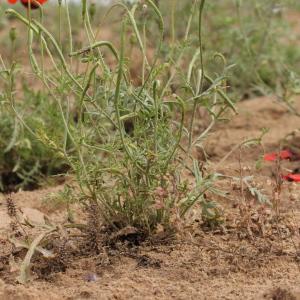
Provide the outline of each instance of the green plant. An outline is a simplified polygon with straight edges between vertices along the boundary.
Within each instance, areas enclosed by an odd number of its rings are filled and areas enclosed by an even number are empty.
[[[5,192],[14,191],[20,189],[30,189],[35,188],[40,185],[43,180],[47,180],[47,176],[65,172],[68,168],[64,159],[58,156],[49,146],[44,144],[23,126],[35,127],[37,132],[46,132],[50,136],[52,140],[59,140],[63,129],[59,124],[60,118],[53,102],[50,102],[46,94],[41,91],[36,92],[32,90],[24,83],[21,95],[14,92],[16,85],[15,79],[21,71],[14,63],[9,70],[3,63],[0,76],[3,89],[0,95],[0,125],[1,129],[0,136],[0,191]],[[19,120],[15,113],[22,115],[22,121]],[[16,104],[16,98],[19,98]]]
[[[71,53],[71,60],[65,59],[65,51],[40,21],[24,18],[14,10],[7,10],[7,14],[15,17],[28,27],[28,44],[30,59],[35,75],[40,78],[49,95],[56,104],[64,134],[63,138],[56,140],[48,133],[28,124],[21,114],[16,111],[17,118],[37,139],[43,142],[65,160],[75,173],[82,194],[80,198],[87,206],[98,207],[99,217],[107,224],[115,229],[133,226],[144,232],[151,233],[160,223],[166,230],[174,227],[176,222],[184,217],[191,207],[203,201],[205,194],[211,187],[217,177],[213,174],[203,175],[192,155],[192,149],[201,144],[213,126],[228,109],[235,110],[234,105],[224,92],[225,73],[214,79],[204,68],[202,34],[202,15],[205,1],[194,2],[194,8],[199,7],[198,28],[198,49],[186,71],[180,71],[177,64],[173,65],[162,62],[160,55],[162,47],[164,31],[164,20],[158,8],[151,0],[147,0],[144,5],[134,4],[130,9],[122,3],[116,4],[112,9],[120,8],[126,14],[122,21],[121,42],[119,50],[110,42],[97,42],[87,13],[86,2],[82,1],[82,19],[89,45],[85,48]],[[142,82],[141,86],[134,86],[130,77],[125,38],[130,29],[133,33],[141,54],[142,67],[140,71]],[[160,33],[154,57],[149,61],[146,50],[146,32],[140,33],[140,28],[146,25],[136,23],[136,14],[140,9],[154,15],[145,22],[155,23]],[[197,110],[201,107],[207,110],[212,120],[208,128],[198,135],[194,135],[194,126]],[[40,46],[41,55],[49,56],[54,68],[46,71],[37,61],[33,40],[34,34]],[[75,73],[69,63],[79,58],[86,64],[85,73]],[[176,94],[172,92],[172,80],[164,74],[175,73],[181,87]],[[196,182],[189,183],[182,177],[187,171],[196,177]],[[114,57],[117,67],[112,69],[103,57]],[[178,65],[184,57],[184,51],[179,50]],[[190,22],[187,23],[186,40],[189,35]]]
[[[228,93],[235,98],[248,99],[254,96],[267,95],[276,95],[280,100],[286,102],[289,106],[294,95],[299,93],[297,88],[299,79],[299,68],[300,54],[298,46],[295,42],[296,34],[289,23],[287,11],[299,10],[299,5],[296,1],[266,0],[253,0],[249,1],[237,0],[227,0],[223,1],[211,1],[207,3],[207,17],[205,21],[205,30],[204,34],[205,48],[204,58],[206,69],[212,73],[227,68],[226,73],[230,75],[227,84]],[[193,47],[198,41],[192,34],[186,40],[184,23],[188,20],[190,13],[193,9],[193,1],[161,1],[160,6],[162,13],[166,15],[172,5],[176,3],[174,15],[170,14],[166,23],[166,35],[168,42],[164,44],[164,51],[168,54],[171,64],[175,61],[178,52],[186,42],[184,49],[190,60],[194,54]],[[191,18],[190,23],[191,31],[195,31],[197,27],[196,18]],[[224,66],[224,61],[220,56],[214,57],[216,53],[222,54],[226,61]],[[176,35],[176,43],[169,42],[174,39],[174,31]],[[155,37],[155,31],[151,28],[151,32]]]

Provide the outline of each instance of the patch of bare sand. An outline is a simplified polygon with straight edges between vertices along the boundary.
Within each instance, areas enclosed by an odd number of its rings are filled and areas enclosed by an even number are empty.
[[[58,186],[56,187],[51,187],[39,190],[32,192],[28,191],[24,191],[10,194],[9,196],[0,194],[0,234],[9,229],[10,224],[11,220],[7,213],[7,209],[6,198],[12,198],[15,204],[15,205],[21,210],[17,212],[27,218],[34,223],[40,223],[44,222],[43,206],[43,202],[50,193],[56,193],[62,189],[62,186]]]
[[[205,148],[210,155],[218,158],[225,156],[234,146],[243,142],[249,139],[258,138],[264,129],[268,129],[268,130],[263,139],[264,148],[268,151],[277,151],[280,141],[295,130],[300,129],[300,117],[293,114],[288,111],[287,107],[275,100],[267,97],[261,97],[252,100],[243,102],[238,105],[238,114],[232,118],[228,124],[219,124],[205,144]],[[294,108],[300,111],[300,99],[299,97],[294,100]],[[256,159],[252,155],[251,160]]]
[[[135,259],[122,258],[109,267],[96,266],[99,261],[96,257],[76,262],[65,273],[55,274],[51,282],[43,281],[34,281],[27,287],[14,287],[14,295],[23,291],[24,295],[30,295],[31,299],[69,299],[243,299],[300,299],[299,282],[300,278],[298,265],[290,258],[278,256],[271,259],[262,266],[255,263],[256,259],[253,253],[252,265],[240,270],[238,264],[243,262],[237,257],[237,262],[226,262],[227,254],[213,247],[209,247],[204,239],[199,246],[187,245],[183,243],[177,245],[162,247],[148,251],[145,249],[141,250],[151,257],[162,261],[160,268],[139,267]],[[289,297],[275,297],[273,292],[279,289],[284,290]],[[96,273],[95,282],[86,282],[86,275],[91,272]],[[12,290],[12,285],[2,285],[5,289]]]
[[[299,10],[287,10],[285,13],[284,17],[290,24],[293,30],[293,32],[295,35],[295,39],[297,39],[299,43],[300,33],[300,14]]]

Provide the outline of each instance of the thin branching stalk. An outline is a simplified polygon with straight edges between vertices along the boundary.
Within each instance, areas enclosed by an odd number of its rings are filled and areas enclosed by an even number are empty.
[[[199,6],[199,13],[198,32],[199,48],[200,64],[200,68],[199,85],[195,95],[197,95],[201,94],[203,89],[204,75],[203,53],[202,32],[202,28],[203,24],[202,23],[203,13],[205,2],[205,0],[201,0]],[[198,101],[195,100],[193,106],[191,119],[189,127],[189,133],[188,152],[192,151],[191,150],[192,143],[193,137],[193,130],[196,111],[197,109]]]

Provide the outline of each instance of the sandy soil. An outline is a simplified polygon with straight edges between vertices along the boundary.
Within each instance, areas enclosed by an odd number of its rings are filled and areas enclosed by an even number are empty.
[[[12,259],[12,245],[7,242],[6,235],[10,226],[10,220],[7,216],[4,201],[0,201],[0,299],[15,300],[58,299],[226,299],[300,299],[300,185],[288,182],[283,183],[280,205],[281,220],[275,225],[271,218],[271,213],[268,209],[256,204],[247,196],[247,201],[252,204],[241,210],[241,194],[232,181],[226,180],[219,185],[228,191],[228,199],[220,199],[220,203],[226,208],[226,221],[222,230],[209,231],[197,224],[188,230],[189,233],[165,244],[153,243],[131,248],[122,252],[112,250],[109,255],[85,255],[69,261],[65,272],[55,272],[44,278],[36,278],[24,286],[15,283],[15,278],[18,272]],[[258,137],[262,128],[270,128],[263,141],[265,150],[276,150],[281,139],[295,129],[300,128],[300,118],[289,114],[284,107],[268,98],[259,98],[239,104],[239,113],[230,123],[219,125],[207,143],[208,151],[212,158],[212,167],[237,144],[248,138]],[[268,164],[258,171],[252,168],[262,151],[261,146],[242,150],[241,166],[238,160],[239,154],[235,152],[217,169],[227,175],[238,176],[242,168],[244,175],[254,175],[256,180],[266,191],[270,198],[274,197],[273,190],[272,164]],[[15,203],[32,222],[40,223],[44,222],[44,213],[54,222],[65,217],[62,209],[47,211],[42,201],[52,193],[56,193],[64,187],[60,186],[31,192],[21,192],[11,195]],[[250,214],[248,225],[243,227],[243,219]],[[288,165],[289,168],[297,168],[297,162]],[[300,109],[300,99],[296,99],[296,106]]]

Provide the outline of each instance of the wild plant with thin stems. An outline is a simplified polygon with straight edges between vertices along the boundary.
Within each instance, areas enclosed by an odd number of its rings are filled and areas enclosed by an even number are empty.
[[[40,128],[44,128],[46,123],[49,129],[47,133],[53,140],[60,139],[63,128],[60,123],[56,109],[53,102],[49,102],[43,91],[35,91],[30,89],[25,81],[22,80],[22,91],[16,91],[16,87],[21,85],[19,79],[23,72],[18,62],[18,57],[15,45],[19,38],[19,33],[16,28],[12,28],[10,32],[11,52],[8,58],[0,55],[0,84],[1,88],[0,97],[0,172],[0,192],[7,192],[16,191],[20,189],[30,189],[39,187],[46,181],[49,183],[47,176],[67,171],[64,159],[58,158],[56,154],[37,140],[32,134],[30,130],[31,127]],[[27,127],[22,124],[16,113],[20,113],[24,122]],[[41,59],[41,68],[43,68],[43,59]]]
[[[70,51],[68,61],[59,41],[44,27],[43,22],[32,18],[26,18],[10,8],[6,13],[15,17],[28,28],[28,46],[30,60],[34,74],[40,79],[52,100],[56,102],[65,133],[62,142],[52,141],[45,131],[30,127],[12,102],[12,107],[19,121],[39,140],[62,156],[68,163],[76,176],[83,204],[89,207],[96,207],[103,221],[114,229],[118,229],[131,225],[148,234],[154,231],[159,224],[166,229],[174,229],[185,217],[189,210],[198,203],[206,205],[205,195],[212,187],[217,174],[203,174],[197,161],[193,157],[193,147],[200,147],[214,125],[228,109],[235,111],[234,103],[226,96],[224,85],[226,74],[213,78],[205,69],[203,59],[203,48],[202,35],[205,0],[192,2],[192,8],[198,8],[198,47],[192,60],[185,69],[179,69],[188,46],[174,45],[174,57],[167,63],[163,61],[160,54],[164,41],[164,18],[153,0],[145,0],[143,6],[137,3],[129,7],[121,3],[114,4],[107,13],[106,18],[114,10],[121,10],[123,14],[120,47],[118,48],[108,41],[97,41],[88,15],[87,0],[82,0],[82,21],[86,34],[88,47],[77,50],[72,46],[71,23],[68,20]],[[142,83],[139,87],[132,84],[129,69],[130,63],[126,56],[126,38],[130,27],[135,36],[142,59],[141,73]],[[142,27],[142,35],[137,20],[137,13],[140,9],[152,13],[159,31],[159,37],[154,56],[150,59],[147,54],[146,18]],[[206,109],[212,120],[210,125],[198,135],[193,131],[198,108]],[[39,65],[33,46],[35,36],[38,40],[43,53],[49,57],[53,67],[49,72]],[[75,73],[71,64],[76,59],[86,64],[85,72]],[[194,17],[194,12],[191,8],[191,14],[188,19],[185,40],[189,38],[191,21]],[[175,79],[180,80],[181,90],[173,94],[171,87]],[[116,68],[108,64],[104,57],[114,57]],[[193,176],[194,181],[188,181],[184,175],[188,172]],[[175,31],[177,22],[173,18],[172,23]],[[59,16],[63,16],[60,5]]]

